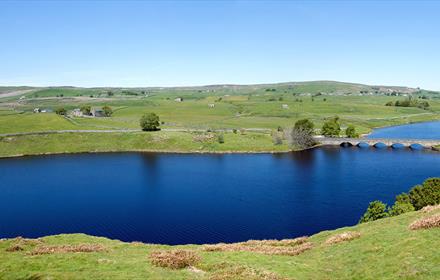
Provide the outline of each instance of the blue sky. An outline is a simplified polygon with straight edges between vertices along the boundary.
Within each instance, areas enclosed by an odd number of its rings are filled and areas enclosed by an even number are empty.
[[[18,2],[1,1],[0,9],[0,85],[33,85],[37,86],[62,85],[87,86],[162,86],[237,83],[241,84],[313,80],[335,80],[373,84],[402,85],[440,90],[440,2],[382,2],[281,1],[277,2],[251,1],[141,2],[114,1]]]

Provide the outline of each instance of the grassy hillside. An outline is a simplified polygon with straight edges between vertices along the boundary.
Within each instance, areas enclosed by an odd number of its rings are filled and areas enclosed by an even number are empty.
[[[19,239],[0,240],[0,279],[440,279],[440,255],[438,251],[440,243],[440,228],[412,230],[408,226],[418,219],[440,215],[440,207],[430,212],[419,211],[337,230],[321,232],[308,238],[294,241],[268,241],[214,246],[194,245],[172,246],[142,244],[138,242],[128,243],[80,234],[50,236],[35,240]],[[156,265],[152,264],[150,254],[154,252],[163,254],[175,249],[183,249],[201,259],[190,268],[174,269],[157,266],[158,256],[154,258]],[[339,235],[344,232],[351,232],[353,239],[349,241],[343,241],[347,235]]]
[[[0,88],[5,91],[15,91],[10,97],[0,98],[0,134],[50,131],[55,130],[80,130],[139,129],[139,119],[144,113],[153,112],[159,115],[163,129],[215,130],[234,129],[257,129],[265,133],[262,137],[226,135],[226,142],[223,146],[210,143],[200,145],[199,141],[192,141],[193,135],[168,133],[163,132],[163,138],[175,140],[143,141],[139,134],[127,134],[122,139],[119,135],[113,139],[124,140],[123,145],[107,136],[68,134],[64,136],[27,137],[17,138],[0,138],[0,156],[18,154],[32,154],[69,151],[157,150],[194,151],[275,151],[286,150],[286,144],[278,146],[271,142],[271,132],[280,128],[289,129],[297,120],[307,118],[313,121],[318,133],[324,122],[338,115],[343,130],[350,125],[354,125],[358,133],[368,133],[374,128],[379,127],[431,120],[440,120],[440,94],[411,88],[374,86],[328,81],[315,81],[272,84],[248,85],[217,85],[196,87],[152,88],[87,88],[65,87],[37,88],[17,95],[16,88]],[[35,108],[54,110],[60,107],[66,108],[67,112],[83,106],[99,107],[111,106],[114,112],[111,117],[104,118],[64,117],[51,113],[33,114]],[[386,103],[407,98],[410,92],[416,100],[429,102],[429,108],[385,106]],[[175,102],[176,97],[182,97],[184,102]],[[181,143],[174,138],[178,136],[184,139]],[[83,137],[85,144],[76,140]],[[55,140],[61,140],[61,146]],[[35,141],[33,145],[28,141]]]

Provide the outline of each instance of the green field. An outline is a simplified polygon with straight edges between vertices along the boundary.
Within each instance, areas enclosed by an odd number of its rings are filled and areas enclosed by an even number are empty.
[[[0,241],[0,279],[232,279],[338,279],[440,279],[440,255],[438,251],[440,240],[440,228],[411,230],[407,227],[416,219],[440,214],[440,208],[429,213],[413,212],[393,217],[333,231],[327,231],[311,236],[308,240],[312,248],[296,256],[274,255],[237,251],[205,251],[201,245],[168,246],[143,244],[138,242],[128,243],[80,234],[50,236],[37,240],[8,239]],[[159,249],[169,250],[175,248],[192,250],[201,257],[200,262],[196,263],[194,268],[172,269],[153,266],[150,262],[149,255],[152,251]],[[43,254],[31,254],[43,247],[57,248],[64,245],[73,246],[90,246],[91,243],[104,251],[90,252],[58,252]],[[325,244],[328,238],[347,231],[354,231],[360,233],[360,238],[335,244]]]
[[[24,94],[0,99],[0,134],[11,133],[39,132],[59,130],[94,130],[139,129],[139,119],[145,112],[153,112],[159,115],[163,129],[213,130],[254,129],[265,131],[267,137],[260,137],[261,143],[250,145],[246,151],[273,151],[286,150],[286,145],[281,148],[270,143],[270,131],[278,128],[289,129],[298,119],[309,118],[315,123],[316,134],[327,119],[339,115],[342,129],[353,124],[359,133],[367,133],[377,127],[440,119],[440,93],[397,87],[375,87],[356,84],[323,81],[319,82],[287,83],[262,85],[186,87],[178,88],[74,88],[70,87],[52,88],[35,88]],[[36,142],[34,151],[32,147],[26,148],[26,138],[13,140],[22,142],[25,147],[13,149],[16,154],[32,154],[63,151],[62,142],[70,145],[63,150],[83,151],[86,149],[104,151],[113,150],[120,146],[122,150],[161,150],[198,151],[197,144],[190,141],[176,145],[166,140],[160,145],[139,142],[139,135],[135,134],[126,135],[123,140],[117,137],[113,141],[107,136],[97,137],[68,134],[63,137],[60,145],[53,142],[60,140],[51,136],[31,139]],[[60,107],[66,108],[68,112],[85,104],[94,107],[111,106],[114,111],[113,117],[103,118],[64,117],[51,113],[33,113],[34,108],[54,110]],[[213,145],[205,151],[242,151],[249,141],[255,141],[246,136],[240,137],[226,134],[227,142],[223,145]],[[430,106],[427,110],[415,107],[406,107],[384,106],[388,101],[404,100],[409,94],[415,99],[429,102]],[[11,155],[10,146],[4,139],[0,141],[0,155]],[[74,140],[79,137],[90,137],[89,145],[85,145]],[[0,88],[3,93],[23,88],[10,88]],[[182,103],[173,100],[178,97],[184,98]],[[390,91],[401,96],[389,96]],[[191,139],[186,134],[182,134],[183,139]],[[171,139],[176,136],[171,133],[167,137]],[[214,104],[212,109],[208,104]]]

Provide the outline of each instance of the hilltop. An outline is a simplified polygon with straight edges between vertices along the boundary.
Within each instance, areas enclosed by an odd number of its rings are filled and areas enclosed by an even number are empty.
[[[440,279],[440,255],[438,251],[440,243],[440,227],[414,230],[409,228],[410,224],[419,219],[440,215],[440,207],[429,212],[425,211],[410,212],[402,215],[335,230],[322,232],[307,238],[279,241],[254,241],[237,244],[171,246],[146,244],[135,242],[129,243],[81,234],[75,234],[51,236],[38,239],[27,239],[19,238],[0,241],[0,279],[7,279],[235,279],[399,279]],[[166,264],[176,266],[184,264],[183,260],[193,262],[193,266],[179,269],[174,269],[157,266]],[[180,258],[168,256],[169,250],[184,250],[175,252]]]
[[[65,95],[85,94],[89,93],[94,94],[105,94],[109,91],[123,95],[130,95],[154,93],[189,93],[234,94],[249,94],[263,92],[270,92],[300,94],[333,94],[337,95],[350,94],[413,94],[417,93],[432,94],[438,92],[415,88],[400,86],[371,85],[334,81],[305,81],[303,82],[288,82],[276,83],[254,84],[244,85],[246,84],[221,84],[215,85],[193,86],[159,87],[96,87],[88,88],[69,86],[37,87],[0,87],[0,95],[7,93],[25,90],[32,90],[35,92],[40,92],[39,96],[53,96],[49,93],[61,92]]]

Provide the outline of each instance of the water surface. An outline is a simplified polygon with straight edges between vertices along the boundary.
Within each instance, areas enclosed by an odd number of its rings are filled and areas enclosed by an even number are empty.
[[[434,152],[367,148],[355,148],[324,147],[303,152],[275,155],[265,154],[217,155],[133,153],[61,155],[0,159],[0,237],[12,237],[16,236],[35,237],[63,233],[84,233],[123,240],[171,244],[230,242],[252,239],[287,238],[311,234],[324,230],[355,224],[371,200],[379,199],[390,203],[395,196],[428,177],[440,175],[440,155]]]
[[[373,132],[366,137],[368,138],[390,138],[397,139],[395,138],[406,139],[440,139],[440,121],[435,121],[431,122],[426,122],[411,124],[381,128],[373,130]]]

